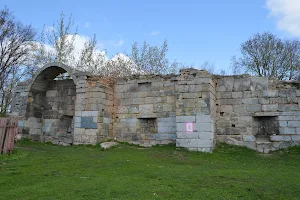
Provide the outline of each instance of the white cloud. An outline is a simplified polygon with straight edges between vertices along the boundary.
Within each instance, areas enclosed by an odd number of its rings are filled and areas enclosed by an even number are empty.
[[[85,29],[86,28],[90,27],[91,24],[88,22],[87,21],[84,25]]]
[[[139,72],[137,65],[134,62],[131,58],[127,56],[122,53],[119,53],[115,55],[109,60],[107,62],[112,64],[114,66],[121,66],[126,69],[124,70],[126,71],[130,74],[135,74]]]
[[[124,40],[119,39],[121,40],[117,41],[113,41],[112,44],[115,46],[119,47],[123,45],[124,44]]]
[[[153,31],[149,34],[153,36],[160,34],[159,33],[161,32],[157,31]]]
[[[277,27],[281,30],[287,31],[290,34],[294,36],[300,36],[300,4],[299,0],[266,0],[266,6],[268,10],[269,8],[270,14],[271,16],[277,19]]]
[[[45,26],[45,32],[50,32],[55,31],[55,27],[51,26],[47,26],[46,28]]]
[[[72,54],[71,56],[70,54],[70,60],[68,60],[66,64],[70,66],[75,66],[75,65],[79,60],[81,53],[81,52],[84,48],[86,42],[88,42],[91,38],[87,36],[83,35],[76,35],[74,39],[74,48]],[[104,46],[102,43],[98,43],[95,51],[93,54],[94,59],[96,60],[102,57],[104,63],[108,61],[109,60],[107,56],[105,51],[102,50]],[[39,43],[37,41],[36,45],[39,46],[43,45],[47,53],[48,53],[51,55],[55,55],[55,50],[52,46],[48,44],[45,44]],[[73,39],[74,35],[67,35],[67,39],[70,41]],[[101,55],[100,57],[98,56]],[[38,66],[41,67],[43,66]]]
[[[82,49],[84,48],[84,44],[90,40],[91,39],[87,36],[81,35],[77,35],[75,36],[74,45],[74,50],[73,54],[76,60],[78,60],[79,57]],[[95,52],[95,53],[99,54],[97,53],[105,54],[105,51],[100,50],[99,46],[103,46],[102,44],[98,44],[98,47]],[[71,39],[73,36],[74,35],[69,35],[68,37],[71,41]]]
[[[124,60],[124,62],[134,62],[130,59],[131,58],[122,53],[119,53],[115,55],[109,60],[116,61],[119,59],[120,60]]]
[[[74,56],[77,60],[79,56],[81,51],[84,47],[84,44],[89,41],[90,38],[86,36],[81,35],[77,35],[75,36],[74,45]],[[69,39],[72,40],[70,39],[74,36],[73,35],[69,35]]]

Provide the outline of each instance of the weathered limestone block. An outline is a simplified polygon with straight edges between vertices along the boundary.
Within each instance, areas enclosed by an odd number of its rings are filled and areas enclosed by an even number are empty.
[[[175,133],[177,129],[176,130],[176,126],[166,126],[158,125],[158,131],[156,132],[161,133]]]
[[[57,92],[59,91],[55,90],[48,90],[46,93],[46,97],[56,97],[57,96]]]
[[[230,92],[233,90],[234,81],[235,81],[233,77],[228,77],[220,79],[219,79],[217,84],[216,91],[219,92],[231,91]]]
[[[232,99],[233,97],[232,96],[232,92],[217,92],[216,95],[217,99]]]
[[[211,89],[211,85],[209,84],[201,84],[203,85],[198,85],[194,86],[190,85],[190,92],[203,92],[210,91]]]
[[[297,127],[295,128],[300,127],[300,121],[288,121],[288,127]]]
[[[292,139],[292,137],[290,136],[274,135],[271,135],[270,138],[271,141],[291,141]]]
[[[292,141],[300,141],[300,137],[300,133],[298,133],[299,135],[292,135]]]
[[[224,128],[229,127],[232,125],[232,122],[228,120],[224,119],[226,120],[223,119],[222,120],[218,120],[216,123],[217,128],[217,132],[220,128]]]
[[[153,114],[153,104],[146,104],[144,105],[139,105],[139,114],[142,115],[146,115]]]
[[[292,134],[296,134],[296,128],[286,127],[280,127],[279,130],[280,130],[280,134],[290,134],[288,135]]]
[[[167,97],[165,96],[163,97],[156,97],[156,102],[159,103],[167,103]]]
[[[259,104],[258,99],[259,98],[246,98],[241,100],[242,104],[247,104],[245,105],[254,104]]]
[[[196,124],[195,122],[194,129],[198,132],[214,132],[214,130],[213,123],[209,122],[208,123],[206,122],[197,122]]]
[[[232,113],[233,111],[233,106],[231,105],[221,105],[219,108],[219,112],[228,113]]]
[[[250,112],[258,112],[262,111],[262,105],[260,104],[253,104],[251,105],[247,105],[247,111]]]
[[[184,132],[185,130],[182,132],[177,132],[177,139],[194,139],[192,138],[196,139],[194,138],[199,138],[199,132],[194,132],[188,133]]]
[[[256,148],[256,143],[254,142],[244,142],[244,145],[242,145],[250,149],[256,150],[257,146]]]
[[[176,140],[176,134],[170,134],[162,133],[158,133],[158,135],[157,133],[155,137],[157,141],[158,140],[161,141],[166,140],[174,140],[172,141]]]
[[[256,91],[252,91],[252,98],[262,98],[263,96],[263,91],[259,90],[254,90]]]
[[[241,98],[251,98],[252,96],[252,92],[250,91],[243,91],[243,97]]]
[[[96,136],[98,132],[98,130],[96,129],[86,129],[85,134],[88,136]]]
[[[258,101],[259,99],[259,104],[270,104],[270,102],[269,98],[259,98]]]
[[[268,105],[262,105],[262,111],[267,112],[273,112],[278,111],[278,104],[270,104]]]
[[[296,96],[296,97],[300,97],[300,90],[295,90]]]
[[[233,91],[245,91],[249,90],[247,91],[251,90],[251,82],[249,78],[242,78],[238,79],[234,79],[234,84]]]
[[[94,117],[98,116],[98,111],[82,111],[81,114],[82,117],[86,117],[90,116]]]
[[[97,98],[102,99],[106,99],[107,97],[106,93],[100,92],[91,92],[90,95],[91,93],[91,98]]]
[[[211,123],[212,121],[212,119],[210,115],[196,115],[196,122],[199,123]]]
[[[175,85],[175,89],[177,92],[184,93],[188,93],[189,91],[189,87],[190,89],[189,85]]]
[[[139,113],[139,107],[136,105],[132,105],[130,106],[117,106],[117,111],[115,111],[119,114],[135,114]]]
[[[243,141],[246,142],[255,142],[255,136],[251,135],[243,135]]]
[[[243,140],[242,136],[236,135],[219,135],[218,137],[218,141],[224,142],[232,145],[236,145],[243,146]]]
[[[269,79],[266,77],[251,77],[251,85],[254,89],[254,91],[263,90],[267,90],[269,86]]]
[[[209,139],[205,140],[201,139],[177,139],[176,141],[176,145],[177,147],[194,148],[212,148],[213,146],[213,140]]]
[[[243,115],[244,116],[249,114],[247,110],[247,105],[233,105],[233,112],[236,114]]]
[[[275,98],[270,98],[269,100],[271,105],[272,104],[287,104],[288,102],[287,97],[279,97]]]
[[[210,77],[206,77],[204,78],[198,78],[194,80],[194,84],[198,85],[207,84],[212,84],[212,81]]]
[[[279,121],[279,126],[282,127],[287,127],[288,125],[288,121]]]
[[[83,135],[84,134],[86,129],[84,128],[75,128],[74,131],[74,136],[77,135]]]
[[[279,90],[278,93],[279,97],[296,97],[296,91],[292,89],[288,89],[290,90]]]
[[[116,142],[105,142],[100,144],[101,148],[106,149],[108,149],[114,146],[118,145],[118,143]]]
[[[195,99],[182,99],[183,107],[188,108],[186,107],[192,108],[196,107],[196,103],[197,103],[197,107],[201,107],[202,105],[206,107],[207,105],[204,99],[198,100],[198,102],[195,101]]]
[[[263,97],[274,97],[272,98],[278,97],[278,90],[264,90],[263,93]]]
[[[232,92],[232,97],[233,99],[242,98],[243,94],[242,92]]]
[[[167,103],[171,104],[172,102],[172,104],[175,103],[175,96],[167,96]],[[201,97],[201,94],[200,92],[200,96],[198,96],[196,97]]]
[[[196,122],[196,116],[176,116],[176,123],[180,123],[191,122]]]
[[[186,128],[186,124],[184,123],[176,123],[176,128],[177,126],[176,130],[177,128],[177,132],[185,132]]]
[[[114,89],[115,89],[115,92],[121,93],[125,91],[124,89],[124,85],[116,85]]]
[[[208,98],[200,98],[193,100],[189,101],[189,103],[188,104],[184,104],[184,107],[197,108],[209,108],[210,104],[210,99]]]
[[[242,99],[217,99],[216,102],[217,104],[222,105],[238,105],[242,104]]]
[[[282,116],[278,116],[279,121],[280,120],[287,121],[299,121],[300,120],[300,116],[296,115],[290,115],[286,116],[280,115]]]
[[[299,111],[299,105],[297,104],[279,104],[278,109],[280,111],[286,112],[291,111]]]

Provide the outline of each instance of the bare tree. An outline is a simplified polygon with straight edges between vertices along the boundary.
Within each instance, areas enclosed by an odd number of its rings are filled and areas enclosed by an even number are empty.
[[[77,27],[75,31],[73,31],[74,19],[71,14],[67,21],[63,12],[62,12],[59,20],[55,23],[51,29],[47,29],[44,27],[42,31],[39,39],[38,48],[35,54],[34,62],[36,66],[42,66],[50,62],[57,61],[66,64],[70,65],[74,65],[74,48],[75,48],[74,44],[77,33]]]
[[[6,113],[11,101],[11,94],[13,86],[25,75],[27,74],[27,67],[29,67],[30,60],[32,53],[35,49],[35,45],[34,41],[35,35],[35,30],[29,25],[23,25],[22,23],[15,19],[11,12],[7,8],[3,8],[5,9],[0,10],[0,71],[0,89],[1,95],[0,114],[5,114]]]
[[[103,73],[103,69],[106,64],[105,52],[103,51],[99,51],[97,48],[97,44],[96,35],[94,35],[94,37],[86,42],[85,41],[84,47],[81,51],[79,58],[76,64],[76,68],[81,70],[84,71],[88,71],[94,74],[101,74]]]
[[[299,73],[300,61],[300,42],[297,40],[283,40],[278,38],[274,35],[270,33],[266,32],[262,34],[256,34],[249,39],[245,42],[241,44],[241,58],[233,57],[232,60],[232,64],[233,70],[235,74],[240,73],[249,73],[257,76],[261,76],[277,78],[281,80],[286,79],[290,80],[297,78]]]
[[[201,64],[199,68],[202,70],[205,70],[209,72],[210,74],[214,74],[215,70],[215,63],[210,61],[205,61],[202,65]]]
[[[140,73],[149,74],[163,74],[172,73],[176,71],[176,67],[178,67],[179,63],[175,61],[171,62],[167,59],[166,54],[168,50],[168,44],[166,39],[161,46],[153,46],[149,45],[146,41],[140,47],[136,41],[132,46],[132,50],[130,55],[129,56],[136,65],[138,70]]]
[[[139,70],[138,66],[135,64],[131,58],[123,54],[117,54],[114,56],[109,60],[106,63],[101,74],[105,76],[120,77],[129,76],[133,74],[137,74],[141,73]]]

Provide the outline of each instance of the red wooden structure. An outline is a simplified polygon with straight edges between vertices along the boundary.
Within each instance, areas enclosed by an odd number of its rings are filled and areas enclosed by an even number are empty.
[[[12,153],[14,148],[14,144],[15,138],[18,132],[18,119],[16,118],[0,118],[0,154],[3,154]]]

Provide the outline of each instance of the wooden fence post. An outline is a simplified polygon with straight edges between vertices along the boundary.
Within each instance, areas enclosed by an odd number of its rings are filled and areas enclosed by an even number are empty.
[[[16,118],[1,118],[0,121],[0,154],[4,153],[4,154],[13,152],[14,145],[14,141],[16,136],[18,132],[18,119]]]

